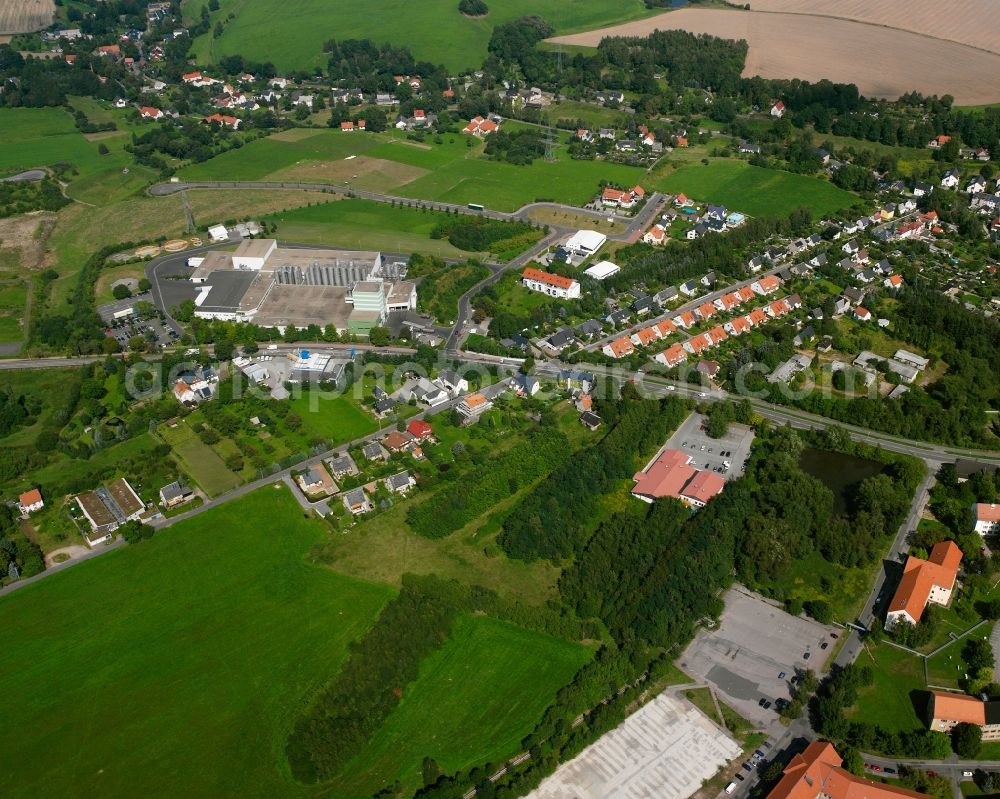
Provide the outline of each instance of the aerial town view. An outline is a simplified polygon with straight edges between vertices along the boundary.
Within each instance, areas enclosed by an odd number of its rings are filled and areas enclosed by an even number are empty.
[[[1000,0],[442,0],[404,4],[383,0],[0,0],[0,690],[0,796],[31,799],[1000,799]]]

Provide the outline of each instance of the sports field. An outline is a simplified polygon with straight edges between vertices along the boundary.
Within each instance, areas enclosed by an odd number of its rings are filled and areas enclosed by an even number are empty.
[[[581,205],[596,195],[601,179],[624,185],[637,182],[643,174],[643,169],[604,162],[571,160],[561,144],[556,149],[556,161],[537,160],[529,166],[518,166],[481,157],[483,143],[476,141],[470,148],[464,135],[448,133],[440,144],[410,142],[393,133],[381,134],[344,133],[338,130],[320,130],[309,135],[304,131],[295,131],[296,136],[274,135],[181,170],[180,178],[195,181],[229,180],[242,181],[277,180],[304,180],[400,195],[409,198],[435,200],[463,204],[474,202],[495,210],[510,211],[540,198]]]
[[[6,796],[199,797],[238,796],[294,797],[303,795],[288,775],[283,756],[285,737],[306,700],[335,673],[350,644],[364,634],[392,593],[388,588],[354,580],[308,564],[303,555],[325,535],[321,523],[305,520],[287,489],[266,488],[155,535],[153,539],[105,555],[0,599],[0,632],[5,643],[3,682],[7,699],[0,737]]]
[[[419,786],[421,764],[425,755],[434,758],[445,773],[518,753],[520,740],[530,731],[557,692],[591,656],[590,649],[486,617],[460,616],[447,643],[422,663],[418,679],[405,690],[401,703],[333,784],[332,797],[368,796],[398,779],[409,792]]]
[[[445,239],[430,239],[430,233],[438,223],[447,217],[443,214],[355,199],[346,199],[292,210],[268,216],[265,221],[277,224],[279,237],[284,241],[321,244],[351,249],[372,249],[389,252],[409,253],[416,252],[454,258],[465,258],[471,254],[457,249]]]
[[[365,38],[409,48],[417,59],[443,64],[455,72],[480,67],[487,53],[487,45],[494,26],[528,15],[540,15],[561,34],[648,16],[651,12],[638,0],[506,0],[490,4],[490,14],[474,19],[461,15],[454,0],[431,0],[418,4],[397,3],[392,0],[374,0],[365,4],[339,0],[300,0],[292,5],[276,0],[221,0],[219,11],[211,15],[211,25],[224,20],[224,33],[216,40],[210,32],[195,41],[193,53],[200,64],[208,63],[226,55],[238,54],[250,61],[272,61],[279,70],[309,69],[327,64],[322,45],[329,39]],[[182,6],[188,21],[200,14],[201,1],[185,0]],[[235,18],[225,22],[231,13]]]
[[[682,167],[658,182],[655,188],[670,193],[682,192],[698,201],[725,204],[729,209],[756,216],[785,216],[798,207],[807,206],[813,211],[814,217],[851,206],[858,200],[856,196],[833,185],[826,180],[753,166],[740,160],[715,160],[707,165],[695,164]]]

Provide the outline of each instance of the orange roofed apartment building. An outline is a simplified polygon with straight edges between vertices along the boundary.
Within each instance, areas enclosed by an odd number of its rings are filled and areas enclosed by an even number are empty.
[[[925,799],[925,795],[914,791],[876,782],[856,775],[843,768],[843,759],[831,743],[817,741],[809,744],[803,752],[794,756],[785,768],[781,779],[768,795],[768,799]]]
[[[1000,740],[1000,701],[985,701],[981,698],[960,694],[934,690],[930,692],[930,697],[928,709],[929,725],[932,731],[948,733],[959,723],[967,723],[974,724],[982,728],[982,737],[983,741]]]
[[[962,556],[960,548],[953,541],[943,541],[934,546],[927,561],[910,555],[906,561],[903,576],[888,609],[885,627],[889,631],[901,621],[915,625],[919,622],[928,603],[947,605],[950,601]]]

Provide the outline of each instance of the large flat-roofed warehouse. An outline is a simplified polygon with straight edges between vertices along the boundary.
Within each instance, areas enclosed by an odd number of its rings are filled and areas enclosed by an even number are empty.
[[[338,330],[367,335],[371,328],[384,323],[388,313],[413,310],[416,306],[416,287],[413,282],[401,280],[400,264],[384,264],[380,252],[278,247],[274,239],[244,240],[234,252],[211,251],[193,271],[191,279],[198,289],[195,315],[201,318],[251,323],[277,329],[333,326]]]

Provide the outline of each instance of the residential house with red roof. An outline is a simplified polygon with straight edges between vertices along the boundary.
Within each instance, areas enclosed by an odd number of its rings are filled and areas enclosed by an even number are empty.
[[[750,284],[750,289],[755,293],[762,296],[766,296],[772,294],[779,289],[781,284],[779,279],[773,275],[766,275]]]
[[[623,336],[615,340],[606,344],[602,348],[602,352],[609,357],[616,358],[626,357],[634,353],[635,347],[630,337]]]
[[[630,339],[635,346],[645,346],[658,340],[658,336],[656,332],[651,326],[647,328],[642,328],[631,335]]]
[[[654,359],[658,362],[670,368],[678,365],[686,361],[688,353],[680,343],[677,343],[657,354]]]
[[[39,488],[33,488],[19,495],[18,506],[21,514],[25,516],[44,507],[44,502]]]

